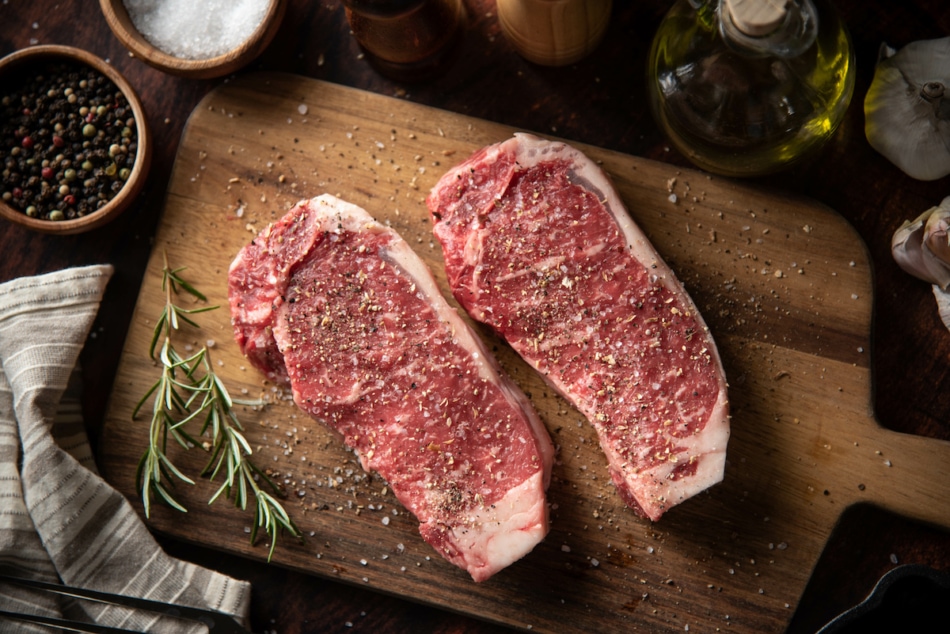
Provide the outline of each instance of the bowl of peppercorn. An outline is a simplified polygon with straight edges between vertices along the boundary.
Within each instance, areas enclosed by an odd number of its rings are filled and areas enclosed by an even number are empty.
[[[38,232],[72,234],[91,230],[113,219],[133,202],[144,185],[150,162],[150,144],[145,115],[137,96],[123,77],[109,64],[87,51],[68,46],[42,45],[19,50],[0,60],[0,198],[0,217]]]
[[[107,23],[116,37],[135,57],[164,72],[184,77],[205,79],[223,76],[236,71],[249,63],[266,49],[277,33],[286,10],[287,0],[243,0],[237,3],[226,0],[167,0],[161,3],[150,0],[100,0],[100,6]]]

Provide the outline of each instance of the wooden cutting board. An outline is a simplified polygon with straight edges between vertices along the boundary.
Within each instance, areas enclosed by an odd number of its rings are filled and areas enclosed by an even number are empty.
[[[226,308],[198,315],[201,331],[185,331],[179,345],[210,343],[215,364],[235,395],[266,396],[272,404],[242,413],[259,464],[273,471],[287,493],[286,505],[306,536],[302,542],[281,539],[274,563],[538,632],[683,631],[779,632],[785,629],[834,523],[848,505],[870,502],[920,520],[950,528],[950,443],[902,435],[880,428],[872,414],[869,337],[872,301],[871,271],[867,251],[856,233],[838,214],[812,201],[787,197],[691,171],[578,144],[611,175],[631,212],[695,298],[719,346],[730,384],[732,432],[724,483],[673,509],[656,525],[633,515],[615,494],[592,429],[501,342],[479,327],[506,371],[524,388],[549,428],[559,450],[550,491],[551,533],[532,553],[481,585],[440,558],[418,535],[416,521],[398,503],[378,476],[362,473],[355,456],[251,368],[233,342]],[[147,440],[147,421],[131,421],[131,410],[157,376],[146,354],[153,326],[164,302],[160,280],[163,255],[216,304],[226,306],[226,269],[239,249],[298,200],[329,192],[360,205],[399,231],[431,267],[448,298],[439,245],[434,241],[423,198],[445,170],[481,146],[508,138],[514,130],[497,124],[297,76],[256,73],[217,88],[197,107],[186,127],[105,422],[99,463],[105,477],[139,506],[133,473]],[[204,480],[176,489],[190,511],[185,514],[158,505],[147,522],[155,531],[254,558],[267,558],[266,540],[249,545],[250,516],[224,502],[206,503],[217,484]],[[205,458],[199,450],[171,452],[180,467],[196,478]]]

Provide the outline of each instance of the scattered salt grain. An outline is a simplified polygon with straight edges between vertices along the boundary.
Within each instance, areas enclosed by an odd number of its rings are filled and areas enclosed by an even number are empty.
[[[269,0],[164,0],[160,3],[153,0],[123,0],[129,16],[137,30],[150,42],[164,52],[183,59],[207,59],[224,54],[236,48],[251,36],[263,20],[269,6]]]

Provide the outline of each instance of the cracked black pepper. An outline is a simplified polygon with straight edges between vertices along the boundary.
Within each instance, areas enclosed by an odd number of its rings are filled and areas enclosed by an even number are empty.
[[[0,97],[0,197],[7,205],[32,217],[54,221],[78,218],[94,212],[106,204],[121,190],[133,169],[137,147],[136,123],[132,109],[124,95],[110,79],[87,65],[56,62],[32,66],[24,70],[18,80],[5,82],[8,86]]]

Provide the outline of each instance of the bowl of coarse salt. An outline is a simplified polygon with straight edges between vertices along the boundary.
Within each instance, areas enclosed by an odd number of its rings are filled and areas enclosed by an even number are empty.
[[[276,34],[286,10],[286,0],[100,0],[100,6],[113,33],[131,53],[153,67],[171,74],[193,78],[209,78],[222,76],[240,69],[262,53]]]

